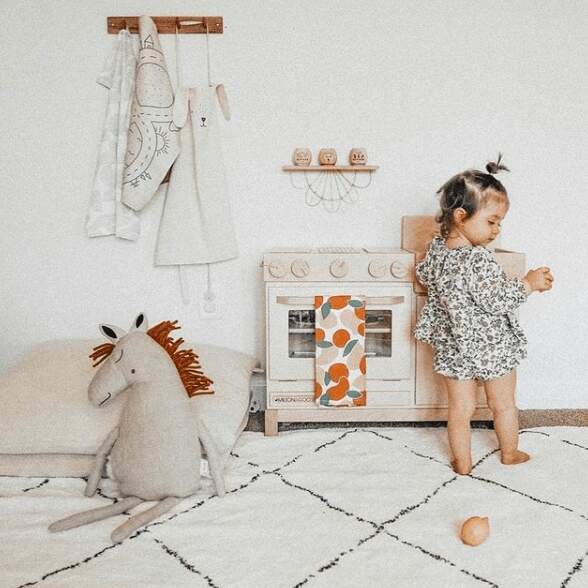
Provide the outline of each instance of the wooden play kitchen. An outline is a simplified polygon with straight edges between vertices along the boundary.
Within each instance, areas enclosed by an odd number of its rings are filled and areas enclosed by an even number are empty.
[[[414,267],[424,256],[427,245],[438,229],[433,216],[407,216],[402,219],[402,248],[359,248],[345,247],[310,249],[277,248],[267,252],[263,258],[266,304],[266,390],[265,435],[277,435],[279,422],[346,422],[447,421],[447,398],[441,378],[436,377],[432,369],[432,354],[429,346],[415,340],[412,333],[418,313],[426,302],[426,289],[415,280]],[[315,323],[314,296],[362,295],[365,299],[366,406],[319,406],[314,402],[315,378]],[[509,276],[523,276],[525,271],[524,254],[502,250],[493,242],[493,254]],[[475,420],[492,420],[492,415],[486,404],[483,388],[480,384]]]

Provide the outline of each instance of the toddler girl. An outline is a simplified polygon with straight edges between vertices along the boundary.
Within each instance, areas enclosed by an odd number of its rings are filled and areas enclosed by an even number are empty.
[[[518,464],[528,460],[530,455],[518,450],[518,410],[515,404],[516,373],[514,368],[526,355],[526,337],[513,313],[533,291],[543,292],[552,288],[553,277],[548,267],[531,270],[522,278],[507,279],[504,271],[485,247],[498,236],[502,222],[509,208],[509,200],[504,185],[493,176],[500,170],[507,170],[498,157],[498,162],[486,165],[487,173],[476,170],[468,170],[453,177],[438,190],[440,197],[440,211],[437,217],[441,235],[434,238],[428,247],[426,258],[416,266],[417,279],[428,288],[428,301],[418,319],[415,331],[416,338],[434,347],[434,370],[444,378],[448,392],[448,438],[453,457],[452,466],[457,473],[467,475],[472,469],[470,420],[475,410],[477,380],[483,380],[489,407],[492,411],[503,464]]]

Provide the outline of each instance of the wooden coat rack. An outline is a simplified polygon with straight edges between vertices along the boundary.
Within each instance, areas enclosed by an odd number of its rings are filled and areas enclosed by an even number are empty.
[[[181,34],[223,34],[223,17],[219,16],[151,16],[152,19],[156,25],[159,34],[174,34],[177,32]],[[109,34],[116,34],[121,30],[126,28],[131,33],[138,33],[138,16],[109,16],[107,19],[107,28]]]

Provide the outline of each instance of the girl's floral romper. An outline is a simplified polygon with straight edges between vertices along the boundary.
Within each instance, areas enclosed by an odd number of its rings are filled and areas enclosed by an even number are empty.
[[[508,279],[504,271],[488,250],[481,246],[464,246],[449,250],[443,239],[437,235],[430,244],[425,259],[416,266],[417,279],[428,288],[428,300],[419,317],[414,334],[417,339],[431,345],[434,349],[434,369],[437,373],[460,380],[470,379],[487,380],[500,377],[512,371],[526,355],[526,337],[513,313],[527,298],[525,287],[519,278]]]

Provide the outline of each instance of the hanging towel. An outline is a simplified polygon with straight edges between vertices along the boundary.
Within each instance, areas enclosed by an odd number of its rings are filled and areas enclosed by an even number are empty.
[[[365,297],[340,295],[330,297],[315,296],[315,341],[316,349],[315,372],[315,401],[320,407],[333,406],[366,406],[365,316]]]
[[[174,96],[164,57],[154,22],[149,16],[140,16],[139,21],[140,46],[136,74],[135,90],[133,98],[125,164],[122,202],[134,210],[141,210],[151,199],[178,155],[179,151],[179,129],[173,124],[172,115]]]
[[[136,60],[133,50],[131,36],[127,30],[121,30],[118,34],[116,42],[103,71],[96,81],[109,90],[107,107],[97,165],[93,186],[90,206],[86,220],[86,230],[89,237],[105,236],[114,234],[118,237],[136,241],[140,232],[139,220],[135,212],[121,203],[123,173],[130,114],[130,106],[133,92]]]
[[[180,134],[181,152],[173,167],[168,188],[160,226],[154,265],[179,265],[213,263],[237,257],[238,252],[223,162],[219,124],[217,114],[218,100],[216,86],[198,88],[189,88],[177,93],[177,102],[174,116],[177,125],[182,127]]]

